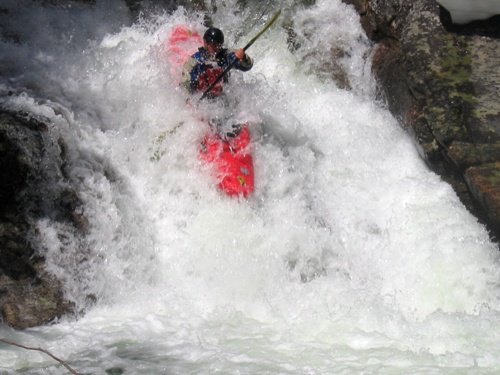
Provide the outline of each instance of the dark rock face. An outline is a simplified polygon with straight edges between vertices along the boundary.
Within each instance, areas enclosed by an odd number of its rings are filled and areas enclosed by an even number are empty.
[[[500,226],[500,220],[497,214],[500,210],[500,162],[491,163],[486,163],[468,168],[465,173],[465,179],[471,191],[474,196],[484,208],[486,212],[488,220],[496,227]]]
[[[381,93],[387,102],[388,108],[414,136],[422,156],[428,162],[429,166],[451,184],[470,211],[487,224],[493,237],[500,236],[500,180],[495,177],[500,173],[500,108],[498,97],[500,90],[500,71],[497,66],[500,59],[500,24],[493,19],[464,26],[451,25],[449,14],[435,0],[418,0],[410,2],[402,0],[344,0],[356,7],[361,16],[363,25],[368,35],[376,44],[373,60],[373,70],[379,82]]]
[[[72,310],[72,304],[64,298],[60,282],[44,270],[44,258],[37,250],[37,234],[32,223],[35,219],[51,213],[55,219],[73,222],[74,226],[82,228],[84,220],[75,216],[75,210],[79,203],[75,195],[57,188],[62,179],[62,169],[51,154],[58,149],[46,139],[47,125],[40,121],[17,114],[0,112],[0,169],[1,173],[0,198],[1,202],[0,211],[0,310],[4,323],[16,328],[24,328],[47,323]]]

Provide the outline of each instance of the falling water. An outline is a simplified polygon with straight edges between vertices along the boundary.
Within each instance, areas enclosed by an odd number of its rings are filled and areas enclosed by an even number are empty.
[[[257,192],[248,199],[231,199],[218,192],[208,167],[198,158],[198,144],[208,128],[204,119],[216,108],[187,106],[175,72],[164,52],[164,40],[175,25],[184,24],[203,33],[203,14],[181,10],[171,13],[155,11],[134,22],[124,2],[99,0],[91,7],[76,2],[61,6],[25,1],[4,0],[1,7],[9,11],[0,15],[4,29],[19,37],[1,40],[0,106],[29,112],[50,119],[49,135],[67,142],[71,179],[83,203],[90,230],[81,238],[67,232],[63,244],[60,235],[66,229],[46,218],[37,221],[48,269],[64,282],[66,296],[76,303],[79,317],[67,317],[52,325],[20,331],[0,327],[0,335],[29,346],[44,347],[83,373],[101,374],[122,368],[124,374],[454,374],[459,373],[490,374],[500,371],[499,257],[483,226],[467,212],[451,188],[425,166],[408,135],[375,97],[369,62],[370,48],[354,9],[338,0],[319,0],[311,7],[292,6],[292,2],[265,2],[239,9],[237,0],[215,2],[213,21],[225,31],[227,45],[242,45],[254,35],[278,6],[284,10],[279,22],[247,50],[256,63],[248,73],[233,72],[228,89],[233,115],[251,123]],[[43,353],[2,346],[0,364],[1,373],[62,374],[67,370]],[[292,44],[284,20],[292,23],[296,38]],[[334,70],[342,72],[342,84],[331,74]]]

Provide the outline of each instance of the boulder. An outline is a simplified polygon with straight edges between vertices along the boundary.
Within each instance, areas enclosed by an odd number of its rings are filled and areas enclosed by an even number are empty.
[[[488,219],[494,226],[500,226],[500,220],[498,214],[500,211],[500,162],[482,164],[478,166],[471,167],[466,170],[465,177],[470,190],[476,200],[481,204]]]
[[[25,328],[48,323],[72,311],[73,304],[64,297],[63,289],[60,281],[46,271],[43,253],[38,246],[40,242],[34,223],[36,219],[49,215],[54,220],[70,223],[77,230],[85,230],[86,221],[78,212],[79,203],[76,193],[63,186],[64,174],[60,146],[47,136],[48,124],[27,114],[0,112],[0,170],[1,174],[0,199],[0,311],[4,323],[16,328]]]

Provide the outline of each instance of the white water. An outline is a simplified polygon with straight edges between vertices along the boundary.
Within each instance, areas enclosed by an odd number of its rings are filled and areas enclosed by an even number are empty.
[[[479,20],[483,20],[494,16],[500,14],[500,3],[496,0],[438,0],[438,2],[450,12],[452,19],[454,23],[463,24]]]
[[[230,89],[241,101],[253,125],[257,192],[248,200],[230,199],[218,193],[207,169],[197,157],[197,145],[206,128],[200,116],[184,106],[184,94],[176,88],[161,53],[161,43],[175,23],[188,23],[202,30],[201,17],[179,13],[151,17],[140,25],[131,25],[125,6],[118,2],[98,1],[94,11],[75,5],[70,9],[46,8],[14,0],[1,3],[12,12],[2,17],[3,26],[22,34],[21,43],[3,41],[0,50],[3,77],[0,83],[1,106],[26,110],[51,118],[54,139],[61,135],[70,146],[73,182],[77,183],[90,223],[89,237],[61,242],[57,234],[66,229],[45,220],[38,222],[51,271],[65,281],[66,294],[87,312],[78,319],[66,318],[54,325],[21,331],[0,327],[0,335],[28,346],[40,346],[63,358],[81,373],[105,374],[105,370],[118,366],[128,374],[457,374],[496,374],[500,369],[500,343],[499,266],[497,249],[489,240],[485,229],[465,210],[451,188],[425,167],[409,138],[385,109],[373,100],[373,83],[367,75],[369,47],[353,10],[337,1],[321,0],[313,9],[294,11],[283,3],[284,12],[293,17],[301,48],[292,54],[287,47],[285,30],[274,26],[249,51],[256,63],[250,73],[233,72]],[[0,370],[6,373],[63,374],[66,370],[42,353],[1,346]],[[213,19],[225,30],[230,45],[241,23],[241,42],[250,39],[264,22],[253,23],[261,9],[248,9],[236,17],[221,2]],[[340,90],[320,69],[330,61],[328,51],[336,46],[349,50],[343,62],[354,90]],[[86,305],[86,294],[97,295],[97,305]],[[81,246],[91,248],[89,260],[83,260]],[[164,133],[182,121],[184,125],[173,134]]]

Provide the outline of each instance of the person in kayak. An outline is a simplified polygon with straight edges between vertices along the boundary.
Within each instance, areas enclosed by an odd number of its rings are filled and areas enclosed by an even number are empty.
[[[196,53],[191,56],[185,64],[182,75],[182,84],[191,94],[200,93],[204,93],[209,87],[220,75],[227,67],[233,64],[233,68],[243,71],[247,71],[251,69],[253,65],[253,60],[247,55],[243,49],[239,49],[231,51],[223,47],[224,39],[224,33],[218,28],[211,27],[206,30],[203,38],[204,44]],[[223,83],[228,81],[228,74],[216,84],[206,96],[209,98],[215,98],[220,96],[223,91]]]

